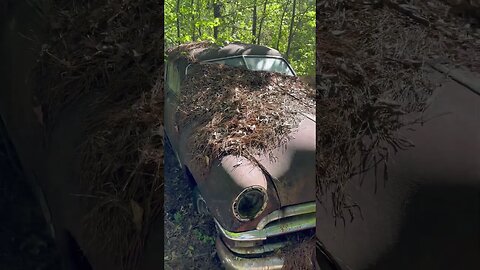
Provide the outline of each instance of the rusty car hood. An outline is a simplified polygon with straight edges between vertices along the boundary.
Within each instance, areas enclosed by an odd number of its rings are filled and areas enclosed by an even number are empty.
[[[293,130],[290,141],[283,147],[271,152],[276,159],[272,161],[267,155],[255,155],[256,163],[244,157],[226,156],[221,159],[212,161],[210,166],[206,166],[206,162],[199,162],[193,159],[188,142],[198,126],[194,124],[180,132],[178,152],[181,161],[192,175],[205,199],[211,213],[225,229],[238,232],[254,229],[260,220],[268,214],[285,206],[315,201],[315,116],[308,114],[303,114],[297,129]],[[246,222],[240,222],[234,216],[232,210],[232,203],[236,196],[246,187],[253,185],[259,185],[267,189],[268,203],[263,213],[253,220]]]
[[[272,180],[277,192],[281,207],[307,202],[315,201],[315,190],[316,186],[315,179],[315,159],[316,139],[315,116],[310,114],[303,114],[302,119],[297,129],[292,132],[292,138],[286,145],[273,151],[274,161],[266,155],[260,155],[254,156],[269,175]]]

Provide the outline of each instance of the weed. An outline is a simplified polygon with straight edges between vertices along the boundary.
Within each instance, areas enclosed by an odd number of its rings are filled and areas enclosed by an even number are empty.
[[[183,219],[183,215],[179,212],[181,211],[177,211],[174,215],[174,219],[175,223],[179,224],[181,223]]]
[[[194,229],[193,232],[194,236],[200,241],[204,243],[212,244],[213,246],[214,242],[215,242],[213,237],[208,235],[197,229]]]

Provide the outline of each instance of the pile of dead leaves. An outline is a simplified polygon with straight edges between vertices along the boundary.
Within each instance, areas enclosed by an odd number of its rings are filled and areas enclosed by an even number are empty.
[[[163,47],[163,5],[157,0],[130,0],[70,1],[54,0],[45,10],[50,28],[49,38],[43,46],[36,72],[37,83],[36,98],[41,103],[47,131],[52,129],[58,116],[69,105],[86,96],[95,101],[85,111],[86,119],[85,142],[80,146],[81,164],[81,178],[92,207],[90,213],[85,219],[85,237],[91,240],[92,247],[101,249],[97,251],[121,265],[122,269],[134,269],[142,253],[144,241],[150,229],[150,224],[160,216],[163,200]]]
[[[290,138],[291,131],[297,127],[302,115],[307,112],[313,114],[315,110],[314,91],[297,77],[289,76],[276,73],[253,71],[216,64],[207,64],[197,63],[190,67],[183,85],[177,117],[182,129],[194,126],[195,130],[191,139],[192,150],[194,158],[211,160],[227,155],[239,155],[247,157],[260,153],[269,154],[273,149],[283,146]]]

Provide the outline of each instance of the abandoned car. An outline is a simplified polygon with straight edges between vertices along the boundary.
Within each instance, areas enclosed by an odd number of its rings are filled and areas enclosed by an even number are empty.
[[[175,57],[170,53],[167,59],[165,77],[165,144],[172,148],[186,175],[196,186],[195,206],[200,213],[209,214],[214,219],[219,236],[216,241],[217,253],[224,266],[228,269],[281,269],[284,262],[281,256],[274,252],[287,245],[309,237],[314,234],[316,224],[315,183],[315,116],[306,112],[284,147],[273,150],[276,160],[272,161],[265,155],[256,155],[256,162],[249,162],[245,156],[226,155],[207,163],[191,158],[191,139],[197,128],[194,123],[184,126],[177,117],[179,101],[182,96],[182,82],[189,79],[192,62],[224,64],[222,66],[237,67],[254,71],[266,71],[296,77],[294,70],[278,51],[264,46],[232,43],[222,47],[196,49],[190,52],[191,57]],[[205,172],[208,163],[212,164]]]

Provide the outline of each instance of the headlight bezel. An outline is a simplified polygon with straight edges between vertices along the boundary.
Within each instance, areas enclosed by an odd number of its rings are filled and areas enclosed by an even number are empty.
[[[268,201],[268,196],[266,190],[263,186],[254,185],[243,189],[235,198],[232,204],[232,211],[235,217],[240,221],[244,222],[253,220],[259,216],[265,209],[267,205]],[[261,200],[260,203],[254,203],[253,209],[247,210],[251,213],[245,213],[242,209],[246,207],[245,204],[250,203],[245,200],[252,200],[247,197],[248,195],[251,199],[253,195],[254,196]],[[256,207],[259,210],[255,210]]]

